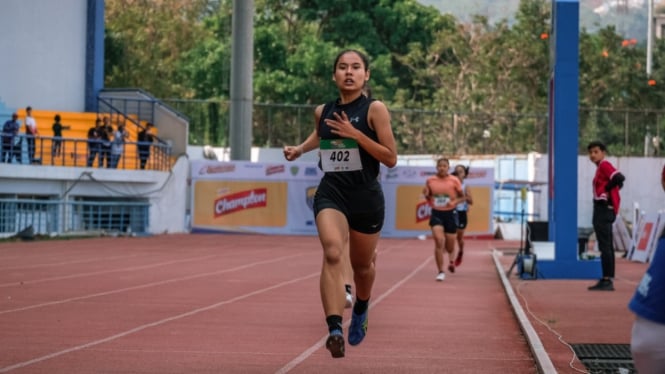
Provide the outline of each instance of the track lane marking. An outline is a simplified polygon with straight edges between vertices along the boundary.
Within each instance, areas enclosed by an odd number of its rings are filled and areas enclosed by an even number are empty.
[[[321,339],[307,349],[291,361],[278,370],[275,374],[283,374],[287,373],[308,358],[315,352],[323,347],[329,335],[324,335]],[[431,262],[433,256],[429,256],[428,258],[407,275],[396,283],[373,301],[368,308],[371,309],[380,303],[384,299],[400,287],[423,269],[427,265]],[[342,325],[345,329],[350,323],[350,318]]]
[[[4,310],[0,311],[0,315],[15,312],[23,311],[48,306],[61,304],[69,302],[83,300],[96,297],[105,296],[130,291],[157,286],[204,277],[242,270],[252,267],[281,261],[305,255],[306,253],[301,254],[291,255],[268,260],[260,261],[242,265],[232,268],[210,272],[175,278],[129,287],[81,296],[47,302],[19,308]]]
[[[149,269],[162,266],[174,264],[194,261],[206,259],[219,256],[220,255],[207,255],[181,260],[174,260],[144,265],[135,266],[117,269],[108,270],[93,272],[73,274],[64,276],[52,277],[32,280],[24,281],[17,281],[0,284],[0,288],[3,288],[15,286],[37,284],[52,281],[72,279],[91,276],[120,272]]]
[[[115,340],[141,331],[149,328],[159,326],[163,324],[194,315],[229,304],[257,295],[315,277],[319,276],[321,272],[315,272],[261,289],[244,294],[236,297],[203,307],[194,309],[188,312],[179,314],[153,322],[141,325],[129,330],[100,339],[59,351],[8,366],[0,368],[0,373],[5,373],[13,370],[22,368],[66,354],[88,348]]]

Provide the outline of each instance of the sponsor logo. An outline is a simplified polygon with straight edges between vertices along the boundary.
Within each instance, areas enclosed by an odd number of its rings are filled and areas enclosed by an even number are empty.
[[[422,202],[418,203],[416,206],[416,213],[415,211],[416,218],[416,222],[419,223],[424,221],[429,220],[429,219],[431,215],[431,207],[426,200]]]
[[[388,172],[386,174],[386,179],[391,179],[398,178],[399,176],[399,174],[397,170],[388,170]]]
[[[234,164],[215,164],[213,165],[204,165],[199,171],[199,175],[212,174],[219,174],[224,173],[231,172],[235,171],[236,167]]]
[[[243,191],[220,197],[214,201],[214,215],[216,218],[224,215],[229,214],[247,209],[263,207],[266,207],[267,203],[267,188],[258,188],[250,190]]]
[[[284,173],[285,171],[285,166],[283,165],[277,165],[273,166],[268,166],[266,169],[266,176],[267,176],[278,173]]]
[[[350,123],[359,123],[359,116],[354,116],[356,117],[351,117],[349,120]]]
[[[436,175],[438,173],[435,171],[421,171],[420,174],[421,177],[425,177],[432,176]]]
[[[313,211],[313,209],[314,197],[317,190],[317,186],[311,186],[313,187],[308,187],[306,190],[306,203],[309,209]]]
[[[637,250],[646,250],[649,243],[649,239],[651,235],[653,229],[654,223],[652,222],[646,222],[641,233],[640,234],[638,243],[636,247]]]
[[[290,170],[292,176],[296,176],[298,174],[299,168],[298,166],[292,166],[291,165]]]
[[[305,170],[304,175],[307,176],[317,176],[318,174],[317,168],[313,167],[306,167]]]
[[[417,171],[413,169],[409,168],[407,169],[403,169],[402,172],[402,176],[404,176],[406,178],[412,178],[417,176]]]
[[[484,178],[487,174],[487,170],[475,170],[471,169],[467,178],[470,179]]]

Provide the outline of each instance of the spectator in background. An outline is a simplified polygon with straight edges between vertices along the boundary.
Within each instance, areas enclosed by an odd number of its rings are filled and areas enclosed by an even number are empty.
[[[111,139],[113,135],[113,129],[110,123],[109,117],[104,117],[100,134],[100,140],[101,144],[100,149],[100,154],[99,167],[101,168],[105,167],[110,168],[111,144]]]
[[[88,167],[92,167],[96,158],[99,156],[99,167],[103,166],[102,165],[101,152],[101,143],[102,121],[100,118],[97,118],[94,127],[92,127],[88,130],[87,137],[88,154],[86,166]]]
[[[665,373],[665,231],[660,235],[654,255],[648,268],[636,290],[632,299],[629,304],[629,309],[635,313],[636,317],[632,327],[631,344],[631,351],[635,367],[640,374],[654,374]],[[661,173],[661,186],[665,192],[665,166]]]
[[[61,120],[61,116],[57,113],[54,118],[54,124],[52,125],[53,135],[51,154],[51,163],[53,166],[55,158],[61,156],[62,136],[62,131],[70,128],[71,127],[62,125]]]
[[[25,128],[26,138],[28,150],[28,159],[30,164],[35,163],[35,138],[38,134],[37,124],[36,121],[32,115],[32,109],[29,105],[26,109]]]
[[[592,291],[614,291],[613,280],[615,273],[615,258],[612,228],[614,222],[619,211],[620,199],[619,189],[622,188],[625,178],[606,158],[606,147],[602,142],[594,141],[589,143],[587,147],[590,160],[597,166],[596,172],[592,182],[593,192],[593,210],[592,223],[596,236],[601,256],[602,278],[594,285],[587,287]]]
[[[473,204],[472,196],[465,181],[468,175],[469,167],[459,164],[455,166],[453,174],[460,180],[462,187],[463,195],[456,207],[457,213],[457,236],[458,252],[454,262],[455,267],[459,267],[462,263],[464,251],[464,238],[465,232],[468,222],[468,214],[469,206]]]
[[[140,169],[144,169],[150,156],[151,146],[155,139],[155,136],[153,132],[154,124],[147,122],[145,128],[140,131],[137,136],[137,147],[140,163]]]
[[[13,158],[16,158],[18,163],[21,163],[20,151],[21,141],[20,137],[18,135],[20,127],[17,114],[13,112],[12,118],[4,123],[2,130],[2,145],[0,162],[11,163]]]
[[[124,144],[129,135],[125,130],[125,126],[123,124],[119,124],[116,131],[113,133],[113,137],[111,142],[110,153],[110,161],[107,167],[115,169],[118,165],[120,158],[123,154],[124,150]]]

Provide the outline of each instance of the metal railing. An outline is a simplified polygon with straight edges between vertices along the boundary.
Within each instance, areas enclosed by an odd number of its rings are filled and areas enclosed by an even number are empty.
[[[101,141],[90,141],[86,139],[72,138],[59,138],[39,136],[35,137],[29,137],[23,134],[19,134],[6,142],[2,142],[2,148],[0,152],[0,163],[6,162],[18,164],[36,164],[58,166],[86,167],[97,167],[112,168],[110,161],[112,155],[110,147],[103,147]],[[151,170],[168,171],[171,167],[171,150],[169,145],[165,143],[140,144],[136,142],[125,142],[115,169],[137,170],[141,169],[141,156],[147,156],[144,169]],[[143,147],[139,150],[139,144]]]
[[[474,154],[512,154],[533,152],[546,153],[548,144],[548,121],[546,109],[539,113],[474,113],[392,108],[391,113],[393,129],[400,154],[444,154],[451,155]],[[665,134],[665,111],[652,109],[579,108],[579,154],[586,154],[586,145],[593,140],[600,140],[607,144],[610,155],[617,156],[656,156],[665,152],[665,148],[660,140]],[[259,147],[281,147],[286,144],[297,144],[306,138],[314,128],[313,105],[254,103],[252,126],[253,145]],[[229,101],[166,99],[162,100],[186,115],[190,121],[189,144],[198,145],[229,146]]]
[[[14,235],[25,230],[29,230],[36,235],[48,235],[72,233],[129,232],[140,234],[148,232],[149,224],[149,202],[126,201],[107,201],[79,200],[71,201],[15,198],[0,198],[0,236],[6,237]]]
[[[150,122],[156,125],[158,131],[157,142],[170,145],[172,153],[177,155],[186,153],[189,128],[189,120],[187,116],[143,90],[134,88],[117,88],[101,90],[98,96],[98,112],[105,113],[117,114],[131,120],[137,127],[142,128],[144,122]]]
[[[138,90],[132,92],[137,97],[131,97],[124,92],[126,91],[105,90],[98,96],[98,112],[103,113],[121,113],[127,115],[133,115],[139,121],[155,122],[155,106],[159,100],[143,97],[142,92]],[[121,96],[112,96],[117,92]]]

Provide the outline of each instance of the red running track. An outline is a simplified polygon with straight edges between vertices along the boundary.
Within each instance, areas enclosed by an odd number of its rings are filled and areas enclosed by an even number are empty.
[[[514,316],[493,263],[491,241],[467,240],[464,264],[443,282],[436,282],[431,240],[403,239],[382,239],[378,245],[377,276],[371,303],[368,334],[361,346],[347,346],[346,358],[333,359],[323,345],[327,332],[319,295],[318,279],[321,262],[321,249],[316,236],[202,235],[169,235],[140,238],[108,238],[0,244],[0,373],[341,373],[537,373],[536,364]]]

